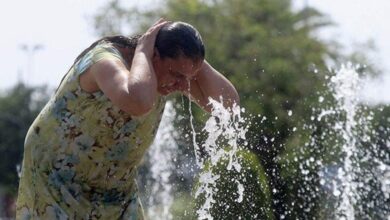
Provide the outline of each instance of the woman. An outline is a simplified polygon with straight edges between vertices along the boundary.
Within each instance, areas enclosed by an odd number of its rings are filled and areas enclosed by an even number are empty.
[[[168,22],[161,19],[139,38],[128,38],[121,36],[103,38],[93,44],[78,56],[72,67],[64,77],[55,94],[32,124],[26,137],[23,163],[17,205],[17,219],[143,219],[143,210],[137,194],[136,178],[136,167],[153,139],[157,129],[165,103],[165,96],[177,90],[190,97],[204,109],[209,111],[208,96],[218,100],[221,95],[225,106],[230,107],[234,102],[238,103],[238,95],[231,83],[204,60],[204,46],[200,35],[191,25],[181,22]]]

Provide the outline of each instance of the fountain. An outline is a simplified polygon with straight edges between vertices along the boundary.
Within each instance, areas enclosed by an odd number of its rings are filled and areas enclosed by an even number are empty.
[[[358,67],[350,64],[341,67],[334,76],[330,77],[328,86],[335,103],[323,109],[317,117],[317,121],[324,120],[331,129],[323,135],[331,136],[336,140],[331,148],[331,154],[341,156],[334,160],[335,164],[322,167],[319,173],[320,179],[320,184],[334,195],[331,200],[336,201],[336,208],[333,217],[342,220],[353,220],[356,218],[385,218],[389,211],[385,204],[380,204],[372,200],[372,204],[362,204],[361,201],[368,201],[368,196],[372,193],[370,189],[379,184],[382,188],[382,196],[389,197],[388,182],[388,174],[390,171],[390,167],[383,162],[375,155],[380,151],[374,141],[376,134],[372,132],[371,120],[373,119],[373,112],[369,111],[366,106],[362,104],[361,96],[360,92],[362,88],[363,83],[357,71]],[[318,102],[323,102],[324,98],[321,96]],[[375,207],[375,202],[380,207]],[[382,199],[377,199],[379,200],[386,202]]]
[[[194,194],[195,199],[201,197],[204,199],[202,204],[196,212],[198,219],[212,219],[211,210],[215,204],[216,184],[220,176],[211,169],[206,169],[211,167],[223,164],[224,170],[240,173],[241,169],[240,159],[237,153],[240,147],[246,145],[245,139],[246,127],[241,127],[246,121],[240,116],[240,112],[245,111],[235,104],[232,109],[225,109],[221,103],[214,100],[210,99],[210,103],[213,107],[211,116],[207,121],[203,130],[207,133],[207,137],[204,143],[200,146],[195,143],[194,145],[198,168],[204,171],[199,174],[198,185]],[[173,163],[177,153],[178,147],[176,142],[178,134],[173,125],[176,113],[171,102],[168,102],[166,106],[159,130],[156,136],[156,140],[152,146],[147,157],[151,164],[150,171],[150,177],[148,181],[148,187],[151,188],[150,196],[147,202],[147,213],[149,218],[165,220],[172,219],[172,215],[169,210],[173,201],[173,197],[172,186],[168,178],[174,173],[175,167]],[[234,186],[234,192],[229,193],[234,197],[234,202],[239,204],[243,201],[245,194],[244,181],[245,183],[245,172],[242,172],[239,177],[232,179]],[[201,151],[205,152],[206,156],[199,156]],[[194,141],[197,133],[193,130],[193,137]],[[194,128],[191,122],[192,129]]]
[[[240,116],[241,108],[235,104],[231,109],[225,109],[222,104],[223,103],[222,99],[218,102],[210,98],[209,100],[212,107],[211,117],[208,120],[203,130],[207,132],[208,137],[202,147],[210,159],[209,166],[215,166],[225,158],[229,158],[226,168],[229,171],[233,169],[239,173],[241,170],[241,165],[237,154],[239,142],[246,139],[245,138],[246,129],[239,126],[245,122]],[[204,196],[204,202],[197,211],[198,219],[214,219],[210,212],[215,202],[214,194],[216,193],[216,182],[220,177],[220,175],[213,173],[211,169],[207,169],[206,171],[201,173],[199,177],[199,185],[195,194],[195,198],[198,198],[202,193]],[[232,179],[233,184],[237,184],[238,197],[235,202],[242,203],[244,190],[243,183],[244,179]],[[206,162],[203,160],[198,159],[198,165],[205,170]],[[225,145],[232,147],[226,151]],[[195,150],[199,152],[200,148]]]
[[[150,196],[147,202],[148,205],[147,214],[150,219],[169,220],[173,218],[169,210],[172,204],[174,199],[173,197],[172,186],[170,182],[170,178],[175,168],[174,161],[176,159],[178,148],[176,141],[178,134],[173,125],[176,115],[175,110],[171,101],[166,103],[165,108],[158,132],[157,133],[154,141],[148,153],[147,157],[151,164],[150,171],[150,177],[147,185],[150,186]]]
[[[303,183],[297,191],[306,194],[301,198],[299,194],[290,205],[301,205],[297,200],[304,198],[304,203],[310,203],[311,199],[326,195],[320,202],[320,209],[322,213],[312,218],[349,220],[360,219],[390,219],[390,205],[386,202],[390,201],[390,155],[378,148],[375,142],[378,134],[374,132],[371,121],[375,114],[361,101],[359,92],[362,87],[362,81],[355,66],[345,64],[328,79],[329,94],[320,94],[318,101],[319,107],[312,116],[312,122],[301,128],[312,130],[321,123],[326,129],[318,136],[313,136],[302,148],[306,150],[310,150],[321,156],[296,156],[291,162],[298,163],[298,170],[302,175]],[[206,136],[202,145],[196,142],[196,134],[193,124],[193,117],[191,111],[190,118],[196,164],[201,171],[196,180],[196,189],[193,193],[194,199],[202,202],[196,211],[197,219],[222,219],[211,210],[216,207],[223,208],[221,215],[228,213],[248,201],[248,197],[254,201],[256,197],[251,197],[247,181],[248,174],[239,152],[241,148],[249,147],[245,136],[251,120],[240,115],[245,109],[235,106],[231,109],[225,109],[220,102],[210,99],[212,112],[203,129]],[[174,200],[172,189],[169,179],[175,169],[174,162],[178,146],[176,141],[178,134],[172,124],[175,119],[175,114],[172,103],[167,103],[166,109],[156,140],[149,153],[149,157],[154,163],[150,170],[153,181],[149,203],[148,214],[150,219],[172,219],[169,209]],[[266,214],[260,217],[255,213],[251,213],[251,219],[273,219],[272,209],[267,205],[262,208],[261,212]],[[261,200],[270,199],[266,177],[262,177],[257,183],[264,192]],[[220,182],[225,178],[229,178],[230,186],[225,188],[226,192],[221,192]],[[231,200],[229,204],[218,204],[221,200],[221,194]],[[305,204],[302,212],[310,213],[313,204]],[[290,213],[288,209],[280,218],[289,218]],[[310,185],[317,176],[318,186]],[[385,142],[390,149],[390,140],[386,139]],[[386,135],[390,132],[389,128],[384,128]],[[289,110],[286,115],[291,116],[293,111]],[[215,167],[225,172],[215,172]],[[246,217],[235,216],[240,220]],[[300,128],[293,127],[293,132]],[[327,137],[328,142],[324,141],[323,137]],[[320,155],[324,151],[328,155]],[[369,201],[366,205],[361,201]]]

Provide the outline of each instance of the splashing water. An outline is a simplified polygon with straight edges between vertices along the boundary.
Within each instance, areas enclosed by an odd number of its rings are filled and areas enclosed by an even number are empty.
[[[323,158],[310,155],[305,161],[300,158],[294,158],[299,164],[299,168],[306,181],[310,182],[310,167],[316,167],[315,171],[319,179],[320,187],[302,184],[302,189],[309,194],[317,194],[321,189],[330,192],[328,201],[322,201],[331,207],[330,219],[345,219],[352,220],[356,218],[371,219],[373,212],[381,213],[374,216],[378,219],[384,219],[389,218],[389,213],[386,208],[390,206],[383,203],[390,200],[390,166],[384,160],[389,161],[389,156],[383,156],[381,161],[376,153],[380,151],[372,139],[375,135],[369,121],[373,118],[373,113],[367,113],[359,99],[362,82],[354,66],[349,65],[341,67],[329,80],[328,87],[335,102],[330,107],[322,109],[318,114],[311,117],[313,122],[325,122],[325,126],[329,126],[330,130],[324,130],[319,140],[312,139],[304,147],[313,147],[326,136],[332,137],[331,143],[320,143],[318,147],[325,146],[334,153],[330,153],[333,160],[330,162]],[[210,104],[212,108],[211,116],[207,121],[203,129],[207,136],[203,144],[197,144],[191,109],[191,100],[189,104],[192,138],[197,166],[204,171],[199,174],[198,186],[194,196],[204,198],[200,207],[197,211],[198,219],[214,219],[211,209],[216,205],[218,189],[217,184],[224,177],[213,172],[210,167],[216,166],[222,160],[228,161],[224,165],[224,170],[239,172],[244,170],[237,155],[239,143],[244,142],[247,129],[243,124],[247,124],[240,114],[243,110],[237,104],[231,109],[225,109],[221,103],[210,98]],[[176,114],[168,109],[172,108],[172,104],[167,104],[166,111],[156,138],[160,142],[151,148],[150,156],[155,163],[152,169],[154,181],[158,184],[153,186],[151,194],[155,197],[150,199],[150,203],[155,204],[148,210],[149,218],[154,219],[173,219],[168,210],[173,201],[172,188],[169,184],[170,169],[174,169],[173,161],[177,152],[177,145],[175,141],[177,134],[172,124]],[[231,184],[236,186],[236,192],[226,192],[234,196],[233,201],[242,205],[250,192],[245,187],[245,178],[240,179],[231,179]],[[367,200],[373,191],[369,190],[373,181],[382,193],[381,202]],[[329,99],[324,95],[319,97],[318,102],[326,105]],[[280,217],[286,219],[289,215],[288,211]],[[314,206],[308,205],[302,211],[306,211]],[[287,116],[293,116],[292,110],[288,110]],[[387,141],[387,148],[390,148],[390,141]],[[371,201],[367,204],[362,204],[362,201]],[[262,121],[267,120],[264,116]],[[273,141],[273,137],[268,138]]]
[[[390,172],[390,168],[371,152],[378,152],[377,146],[371,140],[372,130],[370,123],[373,113],[369,113],[367,117],[364,115],[359,93],[362,87],[362,82],[356,70],[357,68],[351,65],[341,66],[334,76],[330,78],[329,87],[333,97],[336,101],[336,105],[330,109],[325,109],[318,115],[317,120],[320,121],[327,117],[334,117],[333,132],[341,141],[335,144],[340,145],[341,151],[340,165],[336,167],[332,167],[328,170],[328,174],[320,173],[320,185],[331,185],[332,194],[339,200],[335,213],[338,219],[343,219],[354,220],[356,216],[363,216],[371,219],[369,212],[364,209],[370,208],[375,209],[374,205],[361,204],[370,193],[370,182],[377,181],[381,185],[384,198],[389,197],[388,184],[388,176],[386,181],[386,177]],[[324,102],[323,96],[321,96],[319,101]],[[371,167],[364,164],[372,163]],[[328,120],[327,124],[332,124]]]
[[[169,220],[173,218],[169,210],[173,202],[172,187],[169,180],[175,167],[174,160],[176,159],[178,147],[176,141],[178,134],[173,125],[176,115],[172,102],[168,101],[166,104],[164,112],[159,129],[156,135],[155,140],[148,153],[149,159],[151,162],[151,166],[150,170],[151,174],[151,180],[149,180],[151,187],[151,195],[148,202],[150,207],[148,209],[147,214],[150,219]]]
[[[217,166],[217,163],[223,159],[228,158],[228,163],[226,167],[227,171],[233,169],[240,173],[241,167],[237,154],[239,141],[245,139],[246,129],[240,126],[244,121],[240,114],[241,110],[239,106],[235,105],[230,109],[225,109],[221,102],[218,102],[210,98],[209,100],[212,107],[211,117],[207,121],[203,130],[207,132],[208,137],[202,147],[205,152],[210,158],[210,166]],[[200,174],[199,181],[200,185],[195,193],[195,197],[197,198],[201,195],[205,195],[205,200],[201,207],[197,211],[198,219],[214,219],[210,212],[215,202],[214,195],[216,192],[216,181],[221,177],[213,173],[211,169],[210,169]],[[235,201],[239,203],[242,202],[245,189],[242,183],[243,179],[238,180],[233,180],[237,185],[238,198]],[[201,160],[197,162],[201,167],[205,167],[205,161]],[[226,146],[231,146],[230,150],[224,149],[223,144],[224,140],[226,142]],[[197,149],[198,152],[201,149]]]
[[[335,189],[335,194],[342,190],[341,199],[341,203],[337,211],[339,216],[344,216],[348,219],[353,220],[355,215],[353,205],[355,201],[359,199],[358,194],[354,193],[357,189],[357,185],[354,181],[355,177],[359,173],[358,166],[353,169],[353,160],[356,150],[354,150],[357,141],[354,129],[357,125],[357,121],[355,120],[359,101],[357,91],[360,91],[361,83],[357,72],[352,68],[343,66],[336,75],[332,77],[330,83],[334,91],[333,95],[337,102],[339,110],[345,112],[346,116],[346,120],[344,123],[340,122],[336,123],[336,128],[340,131],[345,142],[342,148],[344,155],[344,163],[342,168],[338,170],[338,178],[342,180],[341,190]]]

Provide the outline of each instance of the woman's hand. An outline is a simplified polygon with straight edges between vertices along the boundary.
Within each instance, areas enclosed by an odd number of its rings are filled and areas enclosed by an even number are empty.
[[[157,36],[158,32],[161,28],[161,27],[169,22],[164,20],[163,18],[160,18],[157,22],[150,27],[138,40],[138,43],[136,48],[136,52],[143,52],[150,60],[152,57],[154,52],[156,36]]]

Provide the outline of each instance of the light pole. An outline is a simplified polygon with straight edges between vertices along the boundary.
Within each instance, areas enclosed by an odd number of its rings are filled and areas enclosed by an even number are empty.
[[[306,27],[308,26],[309,14],[308,10],[309,6],[308,0],[304,0],[304,6],[305,14],[304,23]]]
[[[27,56],[27,67],[26,65],[27,78],[26,76],[27,81],[33,76],[34,70],[34,56],[37,51],[44,49],[44,46],[41,44],[36,44],[30,45],[26,44],[22,44],[20,47],[20,48]],[[23,78],[22,76],[22,80],[23,82]]]

